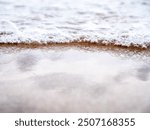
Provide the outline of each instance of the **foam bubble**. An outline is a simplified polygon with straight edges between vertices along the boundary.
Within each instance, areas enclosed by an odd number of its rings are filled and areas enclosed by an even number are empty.
[[[98,40],[114,41],[118,44],[129,46],[132,44],[139,45],[144,47],[149,46],[150,40],[150,16],[149,18],[150,10],[150,0],[107,0],[103,1],[95,0],[78,0],[74,1],[70,0],[58,0],[60,1],[52,0],[22,0],[18,1],[14,0],[5,0],[0,2],[0,14],[1,18],[0,23],[0,42],[6,43],[20,42],[30,42],[34,41],[41,42],[67,42],[76,40],[84,38],[84,40],[95,42],[100,41]]]

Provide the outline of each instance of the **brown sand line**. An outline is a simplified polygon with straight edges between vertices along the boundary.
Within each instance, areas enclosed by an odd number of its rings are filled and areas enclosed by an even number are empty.
[[[132,51],[139,51],[137,52],[144,51],[150,51],[150,46],[147,46],[147,48],[145,48],[139,45],[136,46],[132,44],[129,46],[122,45],[120,44],[116,44],[112,42],[106,43],[108,44],[103,43],[103,41],[99,42],[80,41],[74,41],[72,42],[58,42],[60,43],[54,42],[49,42],[45,43],[41,42],[29,42],[31,43],[25,42],[12,42],[14,43],[8,42],[6,43],[0,42],[0,46],[1,48],[4,47],[13,47],[25,49],[28,48],[34,49],[38,48],[42,48],[57,47],[78,47],[83,48],[81,47],[85,48],[84,47],[88,48],[103,49],[114,50],[118,49]]]

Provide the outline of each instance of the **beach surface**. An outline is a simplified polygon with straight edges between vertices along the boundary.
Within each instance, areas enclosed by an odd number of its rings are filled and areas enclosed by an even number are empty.
[[[132,50],[124,48],[88,46],[70,46],[66,45],[66,46],[58,44],[53,46],[45,47],[30,47],[24,46],[20,47],[14,46],[1,46],[0,49],[0,112],[150,112],[150,52],[145,50]]]
[[[0,3],[0,112],[150,112],[150,26],[150,0],[63,0],[5,0],[1,0]]]

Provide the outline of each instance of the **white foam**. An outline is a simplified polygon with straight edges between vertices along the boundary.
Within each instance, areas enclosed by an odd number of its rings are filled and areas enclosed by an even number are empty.
[[[143,46],[144,47],[150,43],[150,8],[150,0],[73,0],[35,0],[18,0],[20,1],[12,0],[0,1],[0,33],[5,35],[0,35],[0,42],[30,42],[34,41],[43,42],[66,42],[76,40],[82,38],[86,40],[93,41],[103,40],[112,41],[116,40],[116,44],[120,44],[129,46],[131,43]]]

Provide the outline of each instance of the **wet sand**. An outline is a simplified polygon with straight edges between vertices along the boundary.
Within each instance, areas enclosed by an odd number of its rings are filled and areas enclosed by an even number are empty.
[[[0,112],[150,112],[150,54],[149,50],[141,49],[110,47],[101,46],[101,47],[89,45],[60,45],[56,45],[47,47],[27,46],[8,46],[1,45],[0,48]]]

